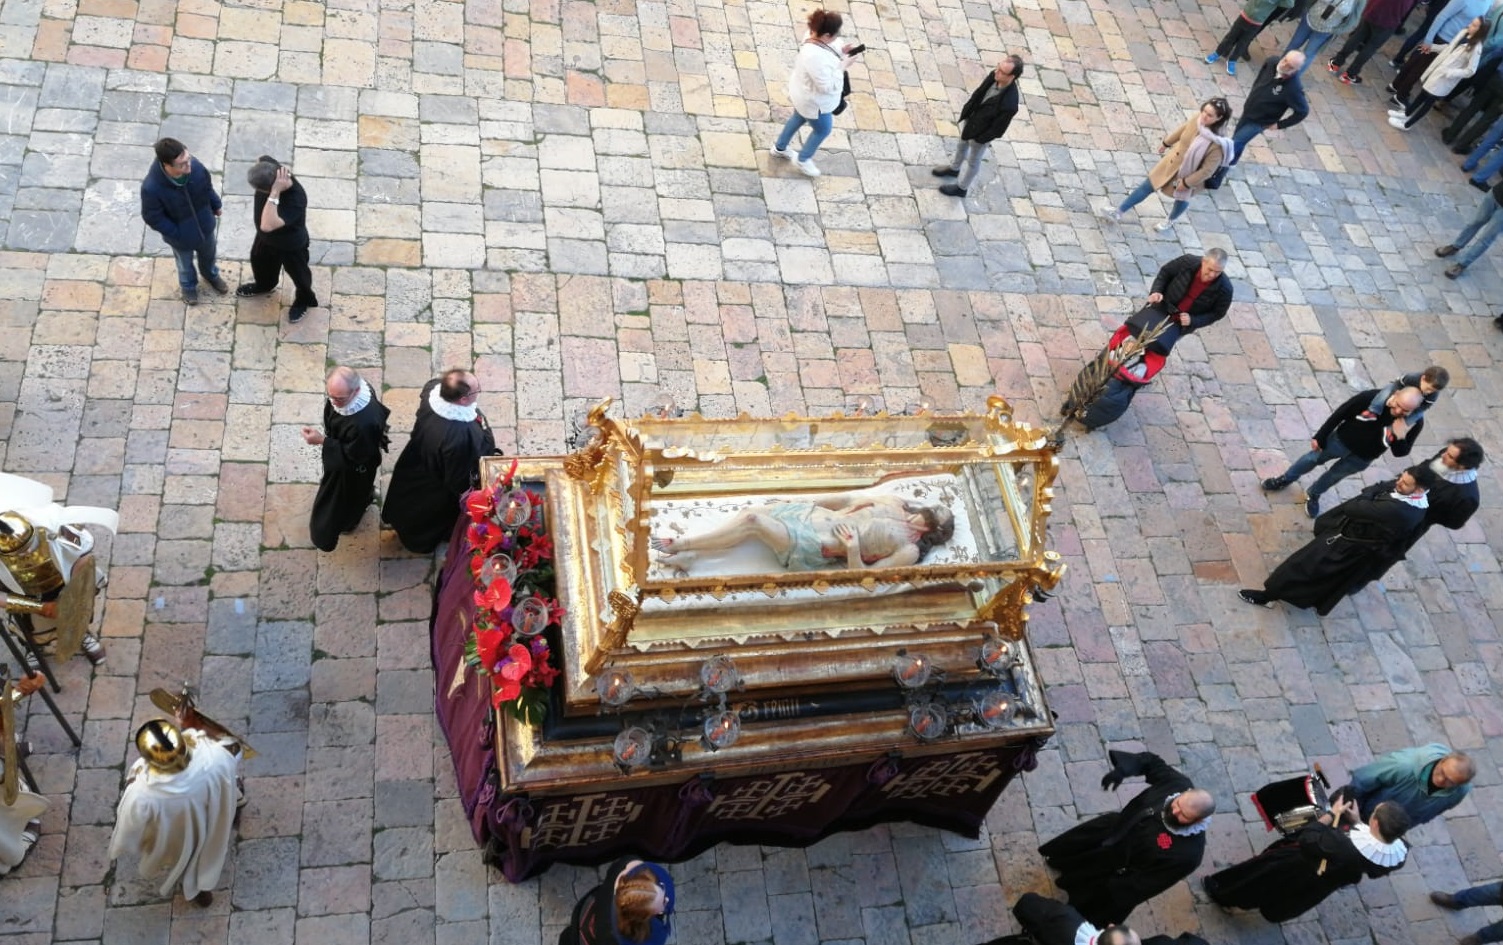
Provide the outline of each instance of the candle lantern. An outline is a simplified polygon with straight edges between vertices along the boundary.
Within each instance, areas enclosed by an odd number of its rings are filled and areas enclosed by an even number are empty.
[[[994,637],[987,640],[981,648],[979,664],[980,668],[987,672],[999,675],[1007,671],[1015,663],[1014,650],[1010,643],[998,637]]]
[[[933,670],[931,662],[924,656],[917,654],[910,654],[905,651],[898,654],[893,660],[893,674],[899,685],[906,689],[918,688],[927,682]]]
[[[515,631],[522,636],[529,637],[535,636],[543,631],[548,623],[548,607],[536,598],[530,597],[520,601],[512,610],[511,621]]]
[[[486,558],[481,567],[479,578],[481,584],[488,588],[498,580],[504,580],[510,585],[515,583],[518,569],[513,560],[509,555],[502,553],[496,553]]]
[[[730,709],[708,715],[703,724],[704,740],[707,747],[713,751],[725,748],[735,743],[739,736],[741,725],[739,715]]]
[[[723,694],[737,687],[741,681],[733,660],[729,656],[719,655],[710,658],[701,665],[700,672],[701,683],[708,692],[716,694]]]
[[[596,690],[601,702],[608,707],[619,707],[626,704],[636,692],[635,680],[631,673],[625,670],[612,670],[596,677]]]
[[[996,690],[976,702],[975,711],[978,718],[988,728],[997,729],[1005,727],[1012,719],[1016,711],[1012,695],[1002,690]]]
[[[653,740],[650,732],[640,726],[632,726],[620,732],[614,740],[613,749],[613,757],[617,764],[627,768],[632,768],[645,764],[650,760]]]
[[[948,726],[948,719],[943,707],[932,703],[914,706],[910,711],[909,717],[910,729],[920,740],[931,741],[939,738],[945,734]]]
[[[532,501],[525,489],[512,489],[501,497],[497,510],[497,518],[505,529],[514,530],[526,524],[530,520],[532,513]]]

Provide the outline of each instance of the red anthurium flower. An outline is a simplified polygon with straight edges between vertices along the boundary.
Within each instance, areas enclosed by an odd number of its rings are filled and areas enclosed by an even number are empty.
[[[501,649],[508,638],[498,630],[477,628],[475,633],[476,643],[476,651],[483,669],[488,673],[492,671],[500,657]]]
[[[527,647],[512,642],[508,648],[500,669],[492,678],[497,691],[492,703],[498,705],[516,698],[520,695],[522,681],[532,668],[532,656]]]
[[[465,508],[472,522],[482,522],[488,520],[494,510],[494,499],[490,490],[482,489],[477,489],[469,492],[465,499]]]
[[[512,598],[512,589],[509,583],[503,578],[498,577],[487,587],[475,589],[474,598],[477,607],[499,612],[510,605]]]

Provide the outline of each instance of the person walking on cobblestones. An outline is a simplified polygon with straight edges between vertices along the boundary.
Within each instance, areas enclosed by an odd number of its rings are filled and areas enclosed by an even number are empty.
[[[1418,0],[1368,0],[1358,24],[1327,67],[1329,72],[1339,76],[1341,82],[1351,85],[1362,83],[1361,70],[1366,63],[1395,33],[1399,26]],[[1349,57],[1352,61],[1349,67],[1345,65]]]
[[[839,106],[845,79],[845,71],[851,64],[853,47],[848,45],[838,51],[833,44],[843,27],[843,17],[838,13],[819,9],[810,14],[807,21],[809,34],[798,52],[789,81],[789,96],[794,110],[772,148],[772,153],[780,158],[793,160],[798,169],[807,176],[816,177],[821,172],[813,162],[814,155],[832,130],[834,110]],[[795,155],[788,150],[794,135],[803,124],[809,124],[811,129],[802,148]]]
[[[374,485],[383,454],[389,447],[387,429],[390,410],[377,399],[369,384],[349,367],[337,366],[328,373],[322,430],[304,426],[301,432],[306,444],[320,447],[323,473],[310,516],[310,535],[314,545],[324,551],[335,551],[341,534],[348,534],[358,526],[374,496]]]
[[[1264,131],[1284,130],[1303,122],[1310,112],[1300,75],[1305,65],[1305,54],[1296,51],[1285,53],[1281,58],[1269,57],[1261,68],[1248,95],[1233,133],[1234,155],[1231,164],[1239,162],[1245,147]]]
[[[1226,59],[1226,71],[1229,76],[1236,76],[1236,60],[1250,61],[1249,44],[1269,20],[1281,10],[1292,8],[1296,0],[1247,0],[1240,13],[1214,51],[1206,55],[1204,62],[1212,65],[1222,58]]]
[[[1141,945],[1141,940],[1137,933],[1124,926],[1112,925],[1102,928],[1082,916],[1075,908],[1032,892],[1023,894],[1013,907],[1014,914],[1026,935],[1022,937],[1007,936],[987,945],[1015,942],[1021,939],[1043,945],[1080,945],[1085,942],[1094,945]]]
[[[1471,437],[1462,437],[1453,440],[1431,460],[1430,467],[1437,477],[1427,496],[1428,504],[1424,520],[1411,536],[1410,547],[1433,526],[1440,525],[1450,530],[1462,529],[1480,506],[1480,490],[1478,484],[1478,470],[1485,457],[1482,446]]]
[[[1472,219],[1451,242],[1435,249],[1435,256],[1442,258],[1457,256],[1456,260],[1444,273],[1447,278],[1456,279],[1464,273],[1466,269],[1487,251],[1503,230],[1503,181],[1499,181],[1481,201]]]
[[[1415,827],[1425,824],[1458,805],[1468,797],[1477,767],[1471,757],[1442,743],[1433,743],[1389,752],[1354,770],[1349,784],[1339,790],[1333,797],[1350,797],[1355,803],[1358,816],[1370,816],[1381,803],[1392,802],[1402,807]]]
[[[1218,169],[1231,164],[1236,151],[1232,139],[1220,135],[1233,112],[1226,99],[1218,97],[1206,101],[1196,114],[1162,140],[1158,153],[1164,155],[1149,173],[1147,178],[1117,207],[1104,207],[1099,214],[1110,222],[1118,222],[1125,213],[1157,190],[1174,201],[1168,218],[1155,227],[1159,232],[1167,231],[1188,207],[1191,198]]]
[[[1102,778],[1102,789],[1116,789],[1126,778],[1142,775],[1150,785],[1116,813],[1102,814],[1071,829],[1038,848],[1050,867],[1061,873],[1055,883],[1068,894],[1070,905],[1097,928],[1122,923],[1136,906],[1156,896],[1197,869],[1205,853],[1207,824],[1216,807],[1211,793],[1195,788],[1192,781],[1151,752],[1134,753],[1110,750],[1111,770]]]
[[[220,295],[228,293],[228,284],[221,278],[217,264],[217,227],[222,208],[221,198],[214,189],[210,174],[203,164],[191,155],[183,142],[165,136],[154,144],[155,159],[141,185],[141,214],[146,225],[159,233],[173,252],[183,301],[189,306],[198,305],[198,274]]]
[[[1307,60],[1298,69],[1301,76],[1308,63],[1317,59],[1321,51],[1334,36],[1342,36],[1355,28],[1363,11],[1363,3],[1359,0],[1333,0],[1329,3],[1323,2],[1309,3],[1286,48],[1285,53],[1303,49]]]
[[[1434,904],[1451,911],[1458,911],[1474,907],[1503,906],[1503,881],[1494,881],[1465,889],[1453,894],[1439,891],[1431,892],[1429,898]],[[1503,920],[1484,926],[1476,932],[1463,936],[1457,941],[1457,945],[1485,945],[1491,943],[1503,942]]]
[[[960,113],[960,140],[951,163],[932,169],[933,176],[944,178],[960,177],[956,182],[943,185],[938,189],[946,195],[964,197],[975,180],[990,143],[1005,134],[1019,109],[1019,95],[1015,82],[1023,74],[1024,64],[1020,56],[1010,53],[972,94]]]
[[[298,323],[309,308],[318,307],[318,301],[312,287],[312,276],[309,266],[309,236],[305,223],[308,200],[305,191],[289,170],[270,156],[262,155],[247,173],[248,184],[255,190],[253,217],[256,233],[250,253],[253,281],[237,287],[236,294],[243,298],[270,294],[277,288],[280,271],[285,270],[296,289],[288,314],[289,323]]]

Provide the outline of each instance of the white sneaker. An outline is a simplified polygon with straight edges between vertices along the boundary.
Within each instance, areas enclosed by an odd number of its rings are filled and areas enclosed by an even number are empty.
[[[1097,215],[1103,219],[1113,223],[1120,222],[1121,218],[1121,212],[1114,207],[1108,206],[1103,206],[1097,210]]]
[[[809,177],[815,177],[820,176],[821,172],[812,160],[804,161],[795,159],[795,163],[798,169],[805,175]]]
[[[1391,117],[1403,118],[1407,116],[1407,112],[1401,109],[1395,108],[1390,108],[1387,113]]]
[[[775,146],[770,149],[773,156],[786,160],[793,160],[793,155],[791,151],[787,149],[780,149]]]
[[[1389,115],[1388,122],[1391,126],[1400,130],[1409,130],[1403,117]]]
[[[1173,228],[1176,221],[1167,219],[1155,225],[1154,229],[1158,232],[1163,232],[1171,230]]]

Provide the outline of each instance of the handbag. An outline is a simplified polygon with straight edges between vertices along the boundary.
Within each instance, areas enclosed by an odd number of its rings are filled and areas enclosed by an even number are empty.
[[[851,80],[848,71],[843,75],[843,87],[840,101],[836,108],[832,111],[831,115],[839,115],[845,111],[848,105],[848,99],[852,92]]]
[[[1218,190],[1222,185],[1230,169],[1230,165],[1221,165],[1211,176],[1207,178],[1203,185],[1204,189],[1209,190]]]

